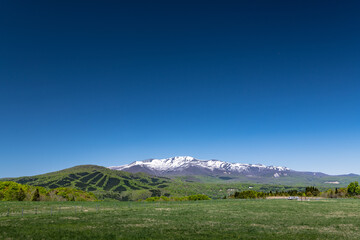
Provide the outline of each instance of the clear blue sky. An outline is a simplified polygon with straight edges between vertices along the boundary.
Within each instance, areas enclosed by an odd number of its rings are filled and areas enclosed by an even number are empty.
[[[119,1],[18,1],[4,0],[0,5],[0,177],[31,175],[57,170],[81,164],[94,164],[106,166],[125,164],[137,160],[187,155],[203,159],[219,159],[231,162],[253,163],[286,166],[296,170],[320,171],[332,174],[360,172],[360,1],[352,1]]]

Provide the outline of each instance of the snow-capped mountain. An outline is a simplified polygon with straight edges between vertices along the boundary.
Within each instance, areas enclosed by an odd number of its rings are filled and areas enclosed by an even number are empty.
[[[267,166],[260,164],[253,164],[231,163],[218,160],[201,160],[186,156],[178,156],[180,157],[175,157],[163,159],[152,159],[141,161],[136,161],[130,164],[119,166],[115,166],[109,167],[110,169],[127,171],[128,172],[143,172],[159,176],[186,175],[231,175],[260,176],[265,176],[278,177],[285,176],[291,171],[289,168],[283,167]]]

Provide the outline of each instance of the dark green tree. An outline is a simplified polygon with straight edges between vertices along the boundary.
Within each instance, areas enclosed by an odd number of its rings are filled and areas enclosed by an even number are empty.
[[[355,182],[352,182],[348,185],[347,190],[347,191],[350,196],[355,196],[353,195],[360,194],[356,192],[360,192],[360,189],[357,188],[359,188],[359,184],[356,180]]]
[[[157,189],[152,189],[151,191],[150,189],[151,195],[151,197],[160,197],[161,195],[161,190]]]
[[[31,199],[31,201],[40,201],[40,195],[39,190],[37,187],[36,190],[35,190]]]
[[[306,187],[305,192],[307,196],[318,196],[320,193],[319,189],[313,186],[309,186],[311,187]]]

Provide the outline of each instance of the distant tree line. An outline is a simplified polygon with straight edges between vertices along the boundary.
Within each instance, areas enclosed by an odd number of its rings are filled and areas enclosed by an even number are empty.
[[[294,190],[270,192],[265,192],[250,190],[243,191],[234,193],[226,198],[245,199],[255,199],[260,198],[288,196],[307,197],[316,197],[333,198],[356,197],[360,198],[360,188],[359,183],[356,181],[349,184],[347,188],[340,188],[330,189],[326,191],[322,192],[317,188],[313,186],[306,187],[303,191]]]
[[[251,199],[262,198],[273,197],[280,196],[278,197],[287,196],[295,196],[304,197],[309,196],[307,197],[314,196],[319,196],[320,192],[318,188],[312,186],[310,187],[306,187],[304,191],[292,190],[271,192],[273,191],[267,192],[263,192],[259,191],[249,190],[239,192],[235,192],[234,194],[229,196],[229,198],[244,199]]]
[[[9,181],[0,182],[0,201],[93,201],[97,200],[94,194],[79,190],[71,188],[66,188],[64,187],[48,190],[42,187],[31,186]]]

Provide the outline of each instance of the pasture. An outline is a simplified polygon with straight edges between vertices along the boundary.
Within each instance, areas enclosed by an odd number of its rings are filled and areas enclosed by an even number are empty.
[[[190,202],[154,202],[150,203],[138,202],[0,202],[0,239],[133,239],[360,239],[360,201],[355,199],[344,199],[334,200],[328,199],[319,201],[257,200],[217,200]]]

